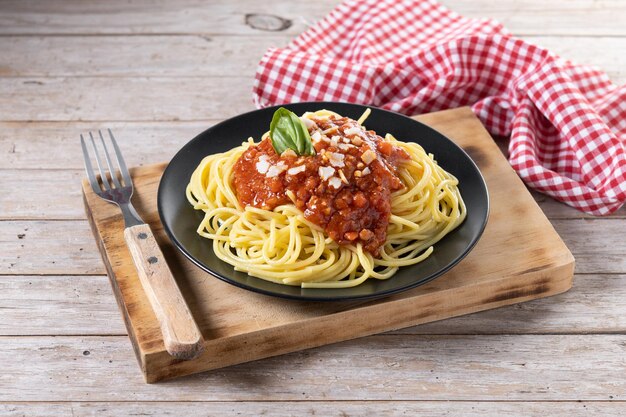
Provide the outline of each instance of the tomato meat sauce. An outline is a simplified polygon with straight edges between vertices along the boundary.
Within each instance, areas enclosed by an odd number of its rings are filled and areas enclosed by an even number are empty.
[[[342,245],[361,243],[364,250],[376,257],[385,241],[391,212],[391,193],[404,187],[397,173],[399,162],[410,158],[406,151],[379,136],[373,131],[367,131],[354,120],[344,117],[331,116],[327,118],[313,116],[303,120],[307,126],[316,152],[315,156],[299,156],[289,149],[279,155],[274,149],[269,137],[250,147],[244,152],[234,166],[234,184],[238,200],[242,205],[271,210],[280,205],[293,203],[303,212],[306,219],[323,228],[332,239]],[[295,200],[290,199],[288,191]]]

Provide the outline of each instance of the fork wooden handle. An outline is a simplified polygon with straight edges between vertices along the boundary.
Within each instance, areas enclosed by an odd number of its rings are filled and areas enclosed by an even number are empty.
[[[204,341],[199,329],[192,316],[150,228],[147,224],[133,226],[125,229],[124,236],[138,272],[141,283],[160,324],[166,350],[174,357],[178,359],[187,360],[195,358],[202,352]]]

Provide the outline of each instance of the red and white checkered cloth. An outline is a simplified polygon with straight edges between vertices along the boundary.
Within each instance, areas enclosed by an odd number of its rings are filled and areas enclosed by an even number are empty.
[[[563,60],[546,50],[513,37],[494,20],[465,18],[430,0],[348,0],[336,7],[328,16],[295,39],[285,48],[270,48],[259,63],[254,87],[255,104],[259,107],[291,102],[328,100],[367,104],[411,115],[469,105],[492,134],[510,136],[510,162],[522,179],[531,187],[588,213],[604,216],[618,209],[626,202],[626,86],[618,87],[611,83],[604,72]]]

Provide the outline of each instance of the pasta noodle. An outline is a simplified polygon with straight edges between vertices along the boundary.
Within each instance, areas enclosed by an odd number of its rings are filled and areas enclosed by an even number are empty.
[[[407,152],[411,158],[400,162],[397,173],[404,187],[391,193],[391,211],[386,240],[376,257],[363,250],[362,244],[339,244],[326,235],[323,228],[306,219],[303,213],[293,204],[282,204],[270,210],[250,206],[242,207],[233,185],[233,167],[244,152],[255,143],[252,138],[229,151],[205,157],[193,173],[186,190],[187,199],[194,208],[205,212],[197,231],[199,235],[212,240],[213,250],[221,260],[252,276],[281,284],[300,286],[304,288],[341,288],[357,286],[368,279],[387,279],[392,277],[399,268],[421,262],[433,253],[433,245],[463,222],[466,215],[466,208],[458,188],[458,180],[439,166],[432,156],[416,143],[399,141],[388,133],[385,139]],[[312,114],[322,117],[332,112],[320,111]],[[288,191],[287,196],[295,202],[295,196]]]

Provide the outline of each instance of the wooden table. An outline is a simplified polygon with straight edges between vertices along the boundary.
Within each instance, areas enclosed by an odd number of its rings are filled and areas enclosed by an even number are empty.
[[[560,296],[250,363],[155,385],[144,384],[82,208],[79,183],[83,174],[78,133],[109,126],[116,131],[130,166],[164,161],[194,135],[219,120],[252,108],[251,87],[256,64],[266,47],[284,44],[334,7],[335,1],[276,0],[228,2],[121,0],[102,2],[0,0],[0,347],[0,415],[212,415],[398,415],[518,416],[523,415],[624,415],[626,411],[626,208],[607,218],[592,218],[537,194],[537,200],[577,259],[574,289]],[[468,16],[499,18],[513,33],[574,60],[603,67],[617,84],[626,82],[626,1],[516,1],[446,0],[442,3]],[[250,16],[256,13],[272,13],[276,18]]]

